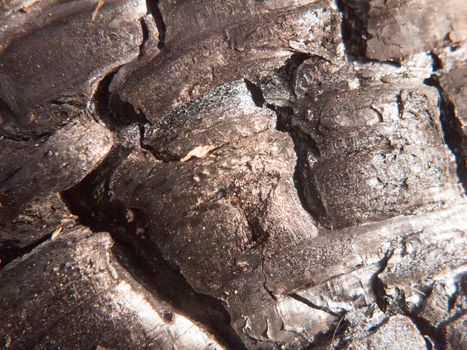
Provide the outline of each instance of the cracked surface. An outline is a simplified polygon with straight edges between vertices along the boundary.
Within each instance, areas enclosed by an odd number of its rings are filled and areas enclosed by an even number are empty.
[[[2,1],[0,7],[0,263],[1,348],[164,349],[457,349],[465,347],[465,234],[467,230],[465,192],[465,51],[464,2],[453,0],[441,6],[437,1],[320,0],[148,1],[94,1]]]
[[[128,347],[170,349],[174,347],[217,349],[221,348],[194,324],[182,316],[175,314],[172,308],[146,292],[118,262],[116,255],[120,254],[107,233],[94,233],[87,229],[79,226],[64,232],[57,238],[40,245],[32,252],[10,264],[2,271],[2,280],[10,288],[2,288],[1,304],[3,309],[10,317],[1,328],[1,332],[8,340],[10,348],[26,348],[33,347],[42,349],[64,347],[92,348],[99,341],[98,345],[110,348],[116,347]],[[25,337],[17,337],[21,331],[31,336]],[[41,322],[41,328],[37,331],[32,330]],[[21,285],[24,280],[28,281],[27,288]],[[36,269],[40,269],[42,273],[37,276]]]

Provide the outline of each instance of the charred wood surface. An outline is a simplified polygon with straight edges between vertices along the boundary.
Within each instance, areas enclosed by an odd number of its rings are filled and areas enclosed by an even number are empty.
[[[465,1],[377,0],[221,0],[147,0],[1,0],[0,6],[0,349],[465,349],[467,201],[466,73],[467,7]]]

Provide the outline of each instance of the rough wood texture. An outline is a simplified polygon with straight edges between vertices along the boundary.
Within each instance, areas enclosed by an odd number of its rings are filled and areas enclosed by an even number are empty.
[[[371,0],[328,0],[116,1],[29,0],[0,2],[0,260],[0,328],[1,348],[164,349],[457,349],[465,348],[466,272],[465,248],[467,232],[465,98],[465,1]]]
[[[78,226],[39,246],[32,252],[9,264],[2,272],[2,290],[0,301],[4,315],[9,315],[7,322],[3,322],[0,330],[11,348],[91,348],[98,345],[110,348],[118,347],[171,349],[175,346],[182,348],[221,348],[194,324],[182,316],[175,313],[171,307],[145,291],[118,262],[118,249],[114,249],[111,237],[106,233],[94,233],[87,229]],[[29,334],[25,337],[17,337],[19,333]]]

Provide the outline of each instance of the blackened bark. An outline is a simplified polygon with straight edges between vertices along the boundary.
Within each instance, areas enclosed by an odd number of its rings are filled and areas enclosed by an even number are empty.
[[[176,1],[113,0],[13,0],[0,3],[0,264],[1,348],[162,349],[457,349],[466,347],[463,325],[465,318],[465,234],[467,227],[464,186],[466,181],[465,84],[465,1],[371,0],[292,0]]]

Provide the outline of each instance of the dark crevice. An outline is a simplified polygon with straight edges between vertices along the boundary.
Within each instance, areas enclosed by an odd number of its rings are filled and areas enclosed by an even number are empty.
[[[112,196],[109,180],[112,174],[120,163],[131,153],[130,149],[119,146],[114,146],[110,151],[107,156],[95,170],[89,174],[78,184],[68,190],[61,193],[61,198],[71,212],[75,211],[80,213],[79,218],[80,223],[93,229],[98,231],[103,230],[109,225],[106,221],[106,211],[120,211],[120,207],[114,207],[114,203],[107,200],[107,196]]]
[[[107,128],[114,132],[117,132],[132,123],[147,123],[148,121],[143,113],[138,113],[130,103],[121,100],[119,96],[112,94],[110,89],[113,79],[122,68],[130,65],[136,61],[133,61],[117,67],[111,71],[99,82],[92,98],[92,111],[93,117],[97,118],[105,124]],[[141,29],[143,36],[139,49],[139,53],[138,60],[145,56],[147,47],[150,46],[150,36],[151,32],[146,21],[149,20],[143,17],[140,20]],[[152,1],[147,0],[147,14],[152,14]]]
[[[297,156],[297,160],[294,172],[294,185],[303,208],[315,219],[317,224],[329,228],[333,227],[326,209],[320,192],[315,181],[313,168],[309,161],[311,157],[317,161],[321,158],[321,153],[317,144],[311,135],[306,134],[295,127],[291,125],[294,114],[293,108],[289,107],[278,107],[276,110],[278,120],[277,125],[277,130],[289,133],[294,143],[294,149]]]
[[[250,91],[252,98],[253,101],[257,107],[263,107],[265,104],[265,99],[262,92],[261,88],[249,80],[245,78],[244,81],[247,88]]]
[[[144,124],[140,124],[138,125],[139,131],[140,143],[140,147],[144,149],[146,148],[144,143],[143,142],[145,135],[146,129]]]
[[[388,309],[389,304],[387,298],[385,290],[386,287],[383,282],[379,277],[379,276],[387,267],[389,260],[393,254],[393,250],[392,249],[387,252],[383,258],[379,263],[380,266],[378,270],[372,277],[370,280],[370,285],[376,299],[376,303],[380,310],[384,312]]]
[[[143,39],[139,47],[139,59],[143,57],[144,56],[145,46],[146,46],[149,39],[149,30],[147,26],[145,18],[141,18],[140,20],[141,28],[143,36]]]
[[[443,64],[441,60],[437,54],[433,52],[430,52],[430,54],[432,61],[432,68],[433,72],[440,70],[443,68]]]
[[[38,240],[26,246],[22,247],[18,247],[14,241],[9,240],[1,242],[0,247],[0,271],[8,264],[14,260],[31,252],[36,247],[50,239],[53,233],[52,232],[42,237]]]
[[[461,273],[457,282],[457,291],[453,294],[449,300],[448,305],[448,309],[451,313],[455,307],[458,302],[462,302],[461,300],[466,297],[467,293],[467,273]],[[447,322],[448,322],[452,321],[448,319]]]
[[[446,329],[449,324],[457,320],[467,314],[467,310],[463,309],[459,306],[459,312],[451,314],[450,316],[442,321],[436,326],[432,324],[424,318],[419,316],[417,312],[409,313],[407,311],[407,316],[411,318],[412,322],[416,325],[421,334],[425,337],[427,344],[427,348],[431,348],[431,342],[437,350],[446,350],[448,346],[446,335]],[[456,293],[449,299],[448,306],[448,310],[452,311],[459,297],[465,297],[465,274],[463,274],[457,284],[458,287]],[[430,291],[427,296],[432,292]]]
[[[110,176],[119,163],[128,156],[130,150],[122,147],[116,147],[98,169],[89,175],[79,184],[61,195],[73,214],[77,215],[81,224],[89,227],[94,231],[104,231],[109,232],[116,243],[114,252],[122,266],[140,283],[152,294],[156,295],[173,306],[175,310],[204,326],[219,342],[232,349],[245,349],[244,345],[230,325],[230,316],[221,302],[216,298],[196,292],[184,277],[179,268],[165,259],[162,253],[155,244],[148,244],[148,238],[145,232],[145,220],[143,212],[137,208],[126,208],[120,201],[112,199],[111,187],[109,183]]]
[[[302,145],[306,148],[307,152],[309,152],[314,158],[319,159],[321,156],[321,152],[316,141],[315,140],[310,134],[307,134],[298,130],[293,129],[291,132],[292,132],[292,136],[297,144]]]
[[[434,87],[438,90],[440,97],[439,103],[440,115],[440,120],[445,143],[455,156],[457,174],[459,181],[462,185],[465,193],[467,193],[467,154],[465,150],[467,149],[467,139],[464,134],[462,122],[456,115],[455,106],[441,86],[437,75],[433,74],[432,76],[424,81],[425,84]]]
[[[448,305],[448,309],[450,313],[450,316],[440,322],[436,328],[428,327],[427,330],[432,332],[433,336],[437,337],[438,340],[447,350],[448,346],[447,331],[447,327],[452,323],[467,315],[467,310],[463,306],[463,300],[458,299],[464,299],[466,295],[467,285],[466,287],[467,280],[466,278],[467,274],[463,273],[457,283],[457,290],[452,296],[449,300]],[[453,312],[456,307],[457,312]],[[422,325],[424,324],[422,318]],[[415,319],[418,321],[419,319]]]
[[[140,123],[145,124],[149,122],[143,112],[137,111],[131,103],[124,101],[117,95],[110,95],[110,107],[113,113],[112,114],[115,125],[116,124],[120,127],[128,126],[130,124],[135,123]]]
[[[344,315],[342,314],[338,314],[334,312],[328,308],[317,305],[313,303],[312,302],[296,293],[290,293],[292,294],[288,294],[288,296],[310,307],[311,308],[326,312],[327,313],[340,318]]]
[[[152,34],[147,22],[151,16],[147,16],[148,18],[144,17],[140,18],[140,22],[143,38],[140,45],[138,59],[117,67],[111,71],[99,82],[92,98],[92,105],[94,117],[99,118],[111,131],[116,132],[129,125],[135,123],[149,123],[143,112],[137,111],[129,102],[122,100],[118,94],[113,94],[110,89],[113,79],[121,69],[122,67],[131,66],[135,62],[142,59],[150,49],[151,41],[150,35]],[[158,2],[147,0],[147,11],[154,19],[157,7],[154,3]],[[118,90],[114,86],[112,90]]]
[[[467,290],[466,286],[467,280],[467,273],[465,273],[461,275],[460,281],[457,282],[457,289],[455,293],[449,298],[448,305],[448,311],[451,312],[454,308],[459,298],[465,295],[464,290]]]
[[[375,324],[370,326],[367,330],[369,333],[373,333],[380,329],[381,328],[386,325],[389,319],[389,317],[386,317],[381,321]]]
[[[333,228],[333,225],[329,218],[322,196],[315,178],[313,167],[308,160],[310,155],[317,160],[319,159],[319,151],[316,147],[315,149],[313,140],[305,135],[298,133],[292,133],[295,146],[295,151],[297,155],[297,161],[294,173],[294,183],[298,193],[302,205],[311,216],[316,219],[319,224],[327,228]]]
[[[272,290],[270,290],[267,284],[267,277],[265,271],[264,265],[265,261],[264,252],[264,245],[261,249],[261,256],[262,254],[261,263],[261,269],[263,277],[262,285],[264,289],[268,294],[271,298],[272,300],[277,301],[277,297],[275,295]]]
[[[177,162],[181,161],[179,156],[178,156],[162,150],[158,148],[148,144],[141,143],[141,148],[148,150],[152,155],[154,158],[164,163]]]
[[[114,116],[110,107],[110,95],[109,88],[113,78],[117,73],[121,67],[119,67],[109,73],[99,82],[92,98],[92,107],[95,113],[92,113],[104,123],[109,130],[116,131],[117,127],[116,125]]]
[[[289,135],[292,128],[291,124],[292,118],[294,114],[294,111],[292,107],[274,107],[274,109],[272,109],[276,112],[277,120],[276,129],[282,132],[289,133]]]
[[[343,15],[342,26],[341,30],[346,52],[351,58],[358,59],[366,59],[366,40],[368,36],[367,27],[368,29],[368,24],[369,0],[337,0],[337,6]]]
[[[442,331],[428,322],[428,321],[420,317],[408,314],[407,316],[412,320],[415,325],[419,331],[425,338],[428,350],[431,346],[430,342],[427,337],[434,343],[435,349],[440,350],[446,350],[447,346],[445,337]]]
[[[292,106],[276,106],[267,102],[262,91],[261,87],[246,79],[245,82],[252,95],[252,99],[257,106],[267,108],[275,112],[277,120],[276,127],[277,130],[289,134],[294,143],[294,149],[297,156],[297,160],[293,177],[298,196],[303,208],[317,221],[316,223],[327,228],[332,228],[332,224],[329,219],[320,193],[317,188],[313,176],[313,172],[308,162],[309,155],[318,160],[321,156],[319,148],[312,136],[302,132],[292,125],[292,121],[296,116]],[[291,57],[281,69],[284,71],[289,78],[293,76],[296,69],[306,60],[311,56],[304,54],[296,54]]]
[[[159,1],[157,0],[146,0],[146,2],[148,13],[152,15],[156,24],[156,26],[158,29],[159,35],[159,39],[158,48],[161,49],[165,46],[166,28],[166,26],[161,12],[158,5],[159,5]]]
[[[289,74],[289,76],[293,75],[301,64],[305,61],[309,59],[315,56],[313,56],[309,54],[299,52],[295,52],[287,59],[282,69],[287,73]]]
[[[345,48],[345,51],[351,60],[355,60],[361,63],[370,63],[372,62],[391,65],[397,67],[401,67],[401,62],[394,60],[380,61],[376,59],[367,58],[367,41],[370,37],[368,31],[368,27],[370,4],[370,0],[337,0],[337,6],[342,15],[342,21],[341,32]]]
[[[123,128],[133,123],[147,123],[148,121],[142,113],[137,113],[131,104],[120,99],[118,95],[113,95],[109,90],[111,84],[114,77],[118,72],[121,67],[118,67],[103,78],[99,83],[92,99],[94,113],[106,126],[110,131],[117,132]]]
[[[381,279],[376,275],[370,280],[371,287],[375,296],[377,305],[380,309],[380,310],[384,311],[387,309],[388,303],[386,299],[385,288],[385,286]]]
[[[266,106],[275,112],[277,117],[276,130],[283,132],[288,133],[294,143],[294,148],[297,159],[293,177],[295,187],[300,201],[303,208],[314,218],[317,225],[329,228],[333,227],[328,215],[321,195],[314,180],[314,173],[311,165],[308,159],[313,158],[316,162],[321,158],[321,153],[317,144],[311,135],[304,132],[297,126],[293,125],[293,121],[299,119],[296,114],[292,104],[289,106],[275,106],[266,102]],[[290,57],[280,69],[288,78],[289,87],[293,92],[292,81],[297,70],[303,62],[311,58],[309,54],[297,53]]]
[[[287,79],[289,85],[288,87],[294,96],[297,97],[295,91],[294,87],[292,82],[294,81],[295,75],[299,67],[307,60],[315,56],[312,55],[298,52],[293,54],[286,60],[284,64],[279,70],[279,72],[282,72]]]
[[[376,273],[375,273],[370,281],[371,287],[376,299],[376,302],[381,311],[382,311],[389,315],[394,314],[402,314],[410,318],[420,332],[425,338],[428,348],[430,348],[430,341],[426,340],[428,338],[435,344],[435,348],[439,350],[444,350],[446,349],[444,337],[440,329],[437,328],[422,318],[417,316],[416,312],[410,312],[407,308],[403,291],[399,291],[399,295],[394,299],[391,300],[396,302],[394,304],[390,302],[390,298],[385,293],[385,286],[383,282],[379,277],[379,274],[383,272],[387,267],[388,262],[394,252],[391,248],[386,254],[384,258],[380,262],[380,267]]]
[[[77,216],[79,223],[90,228],[94,231],[106,231],[107,227],[114,225],[113,221],[107,222],[106,211],[118,213],[121,213],[121,207],[116,203],[107,199],[112,197],[111,187],[109,180],[111,176],[120,163],[129,156],[132,150],[118,145],[112,148],[106,157],[97,168],[85,177],[82,181],[66,191],[61,192],[61,198],[71,213]]]
[[[251,232],[252,249],[254,247],[262,246],[266,243],[269,238],[269,233],[263,229],[258,217],[252,217],[246,216],[246,219]]]

